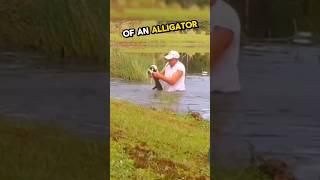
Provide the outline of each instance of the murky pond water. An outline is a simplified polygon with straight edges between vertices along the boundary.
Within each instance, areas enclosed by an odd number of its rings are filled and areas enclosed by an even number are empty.
[[[153,90],[152,91],[153,83],[141,83],[131,82],[119,79],[113,78],[111,80],[111,88],[110,93],[112,98],[121,99],[148,107],[153,107],[159,109],[163,109],[182,113],[195,112],[199,112],[205,119],[210,120],[210,81],[208,76],[191,75],[187,75],[186,80],[186,92],[168,92]]]
[[[214,122],[219,132],[217,138],[215,139],[218,158],[225,162],[229,159],[236,159],[236,162],[249,162],[252,155],[270,157],[278,159],[282,159],[287,162],[298,179],[307,180],[317,180],[320,176],[320,87],[319,79],[320,75],[320,49],[315,47],[303,47],[299,48],[286,46],[264,45],[257,47],[243,47],[239,63],[241,84],[243,89],[239,94],[226,95],[218,94],[213,95],[218,116]]]
[[[44,62],[51,61],[45,56],[32,53],[20,52],[0,51],[0,116],[4,116],[21,121],[35,121],[43,123],[51,123],[61,125],[68,130],[80,132],[86,135],[104,137],[108,129],[107,116],[105,107],[106,105],[105,99],[108,95],[107,90],[106,74],[102,72],[96,72],[89,68],[89,71],[79,68],[82,71],[75,71],[65,70],[58,65],[52,65]]]

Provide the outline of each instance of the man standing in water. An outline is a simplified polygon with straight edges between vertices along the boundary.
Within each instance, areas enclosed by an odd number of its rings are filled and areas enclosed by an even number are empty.
[[[212,74],[211,76],[212,80],[210,85],[211,87],[211,94],[213,98],[213,109],[214,125],[213,131],[214,137],[211,141],[211,147],[213,145],[214,163],[228,166],[237,164],[238,160],[238,157],[232,157],[238,153],[232,152],[232,150],[228,144],[228,140],[224,139],[220,136],[219,131],[223,128],[222,124],[227,120],[226,118],[232,114],[223,112],[232,112],[232,109],[235,104],[238,97],[237,92],[241,91],[238,72],[238,63],[240,44],[240,21],[237,13],[233,8],[222,0],[211,0],[211,41],[210,45],[211,57],[211,70]]]
[[[213,83],[213,88],[212,89],[216,92],[227,93],[240,91],[240,87],[238,71],[238,63],[240,43],[240,21],[238,16],[235,10],[229,5],[222,0],[210,0],[213,6],[211,10],[211,53],[211,60]]]
[[[153,72],[152,75],[155,79],[159,79],[165,82],[164,86],[164,90],[169,92],[180,91],[185,91],[185,66],[179,61],[180,55],[177,51],[171,50],[165,57],[166,61],[167,59],[167,64],[161,72]]]

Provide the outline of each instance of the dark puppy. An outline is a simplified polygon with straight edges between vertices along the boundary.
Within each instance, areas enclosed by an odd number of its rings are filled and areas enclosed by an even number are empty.
[[[159,91],[163,90],[162,86],[159,80],[160,79],[154,78],[152,75],[152,72],[158,72],[158,69],[156,65],[151,65],[148,69],[148,73],[151,78],[152,76],[154,80],[155,82],[155,86],[151,89],[155,90],[153,89],[161,90]]]

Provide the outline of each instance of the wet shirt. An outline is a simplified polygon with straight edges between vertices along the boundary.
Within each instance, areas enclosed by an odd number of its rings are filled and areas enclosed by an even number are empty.
[[[168,64],[165,68],[165,77],[167,77],[171,78],[174,73],[178,71],[178,70],[183,72],[183,73],[180,79],[173,85],[167,84],[169,83],[164,82],[164,90],[169,92],[176,91],[184,91],[185,89],[185,67],[180,61],[176,61],[178,62],[172,67],[169,65]]]
[[[238,68],[238,63],[240,43],[240,21],[238,16],[235,10],[228,4],[221,0],[217,0],[216,4],[213,7],[211,11],[211,28],[219,27],[227,29],[233,31],[233,41],[220,58],[219,62],[213,69],[213,87],[214,91],[227,92],[231,92],[240,91],[240,86]]]

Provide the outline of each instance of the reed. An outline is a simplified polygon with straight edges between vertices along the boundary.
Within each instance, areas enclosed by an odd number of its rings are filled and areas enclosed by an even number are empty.
[[[110,60],[110,73],[112,77],[117,77],[128,80],[139,81],[144,81],[148,80],[147,69],[153,62],[151,57],[141,55],[134,53],[122,53],[116,50],[111,51]]]
[[[108,28],[108,22],[106,12],[109,4],[102,0],[61,0],[43,1],[39,0],[29,1],[31,0],[23,1],[13,0],[11,1],[0,1],[0,47],[5,48],[20,48],[41,51],[67,60],[70,57],[75,58],[78,62],[99,60],[102,63],[105,59],[105,52],[107,44]]]

